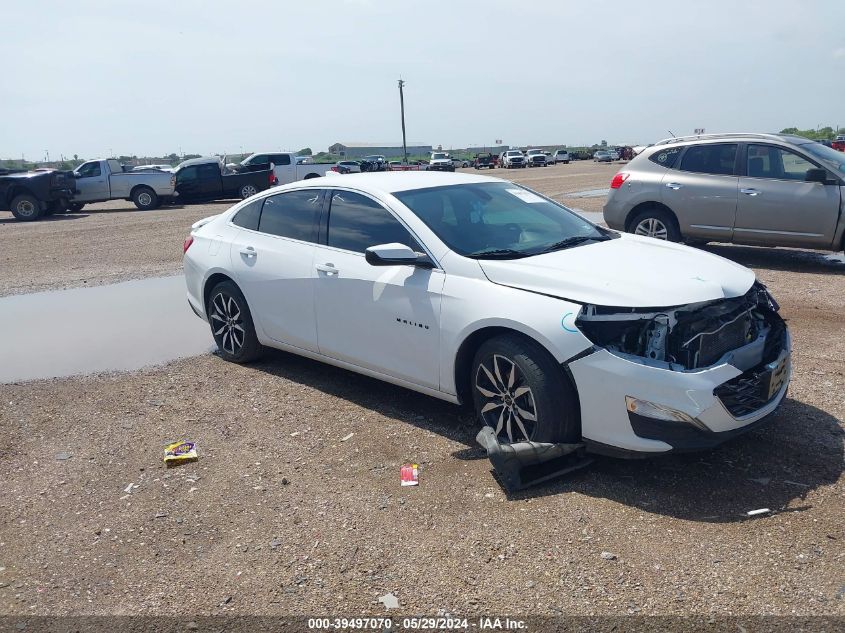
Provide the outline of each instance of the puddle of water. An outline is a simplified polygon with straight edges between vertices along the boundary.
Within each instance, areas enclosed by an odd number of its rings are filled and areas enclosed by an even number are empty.
[[[576,192],[562,194],[566,197],[577,198],[594,198],[603,197],[608,195],[610,190],[609,188],[604,188],[602,189],[595,189]]]
[[[208,325],[194,315],[187,303],[184,276],[143,279],[110,285],[12,296],[0,298],[0,383],[119,370],[133,370],[207,352],[215,348]]]

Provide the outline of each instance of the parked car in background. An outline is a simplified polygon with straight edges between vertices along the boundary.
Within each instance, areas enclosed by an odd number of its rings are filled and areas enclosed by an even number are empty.
[[[335,163],[297,163],[295,154],[286,152],[265,152],[261,153],[255,153],[243,160],[240,164],[243,168],[265,170],[269,164],[273,164],[273,170],[278,184],[287,184],[291,182],[324,176],[332,167]]]
[[[174,175],[176,192],[180,201],[192,202],[238,198],[246,199],[276,184],[277,181],[273,170],[268,163],[266,168],[233,172],[229,171],[218,157],[205,157],[185,161],[176,168]]]
[[[70,204],[71,210],[80,211],[85,204],[117,199],[131,200],[139,210],[155,209],[161,204],[167,202],[175,196],[175,181],[171,171],[149,170],[137,171],[127,170],[116,159],[99,159],[85,162],[74,170],[76,192]]]
[[[612,162],[612,160],[610,152],[606,150],[597,150],[593,155],[594,162]]]
[[[546,166],[551,166],[555,164],[554,162],[554,158],[551,152],[549,151],[545,151],[543,152],[546,158]]]
[[[189,306],[207,322],[223,360],[242,364],[258,358],[264,346],[281,349],[376,378],[453,403],[474,406],[478,425],[490,428],[498,442],[582,442],[593,452],[633,458],[709,448],[756,427],[783,402],[791,377],[789,333],[773,298],[749,269],[700,250],[600,228],[562,206],[513,183],[479,174],[363,174],[353,179],[325,179],[273,189],[194,225],[185,245],[184,266]]]
[[[347,160],[342,161],[335,162],[335,166],[331,167],[331,171],[334,171],[341,174],[357,173],[361,173],[361,165],[357,161]]]
[[[470,167],[470,160],[457,158],[451,157],[453,164],[456,168],[466,168]]]
[[[449,171],[451,172],[455,170],[455,166],[452,160],[446,152],[432,152],[429,163],[429,170],[434,171]]]
[[[494,169],[496,166],[496,158],[490,153],[486,152],[476,154],[473,163],[474,168],[477,169],[485,168]]]
[[[546,157],[543,151],[544,150],[532,148],[526,150],[525,155],[526,163],[528,167],[541,167],[546,165]]]
[[[68,210],[75,191],[75,180],[72,172],[56,170],[40,171],[6,171],[0,175],[0,210],[10,210],[16,219],[23,221],[33,221],[54,213]]]
[[[611,161],[616,161],[620,159],[620,154],[617,150],[613,149],[607,151],[610,156]]]
[[[501,166],[508,169],[515,168],[525,168],[527,163],[526,159],[521,150],[507,150],[502,153],[500,162]]]
[[[370,164],[373,167],[368,171],[386,171],[388,168],[388,161],[384,155],[368,155],[370,156],[365,156],[363,160]]]
[[[830,144],[831,148],[838,151],[845,152],[845,135],[838,135]]]
[[[613,177],[604,211],[604,219],[611,228],[674,242],[685,240],[700,242],[714,241],[769,246],[784,246],[836,250],[845,249],[845,155],[806,138],[780,134],[723,134],[668,139],[645,149]]]
[[[553,158],[555,164],[560,163],[569,164],[570,160],[570,156],[567,150],[563,149],[559,149],[554,152]]]

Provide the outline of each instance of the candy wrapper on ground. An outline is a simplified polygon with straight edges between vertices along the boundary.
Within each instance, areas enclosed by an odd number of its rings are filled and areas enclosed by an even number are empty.
[[[419,472],[417,464],[404,464],[400,470],[400,476],[401,486],[417,486],[419,482]]]
[[[184,463],[193,462],[199,460],[194,442],[176,442],[166,446],[164,452],[164,462],[167,467],[170,467]]]

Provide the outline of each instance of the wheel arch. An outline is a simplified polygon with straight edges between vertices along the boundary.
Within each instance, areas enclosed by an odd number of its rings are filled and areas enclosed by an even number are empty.
[[[319,174],[312,172],[304,176],[303,180],[311,179],[315,178],[319,178],[320,176]]]
[[[7,205],[11,205],[12,200],[16,197],[20,195],[30,195],[34,197],[39,198],[31,190],[24,186],[15,184],[8,189],[5,195],[5,201]]]
[[[476,353],[483,343],[497,336],[504,335],[513,335],[527,340],[539,346],[548,353],[560,364],[560,360],[544,341],[542,336],[503,324],[483,326],[468,334],[461,342],[458,347],[452,372],[457,396],[460,404],[471,406],[472,402],[470,369]],[[565,367],[561,365],[562,372],[571,383],[577,396],[577,387]]]
[[[155,190],[149,185],[142,183],[140,183],[133,186],[129,193],[130,199],[134,199],[136,192],[141,189],[146,189],[152,192],[157,196]]]
[[[208,303],[212,289],[219,283],[226,281],[230,282],[240,289],[236,281],[228,275],[220,272],[215,272],[206,279],[203,286],[203,309],[208,317]]]
[[[633,219],[640,213],[649,209],[655,209],[663,211],[669,214],[673,221],[675,222],[676,228],[680,229],[678,218],[674,211],[669,207],[661,202],[653,201],[645,201],[634,206],[628,213],[625,218],[624,226],[626,232],[631,232]]]

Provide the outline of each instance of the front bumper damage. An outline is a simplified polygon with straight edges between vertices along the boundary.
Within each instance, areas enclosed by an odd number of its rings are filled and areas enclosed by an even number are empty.
[[[764,423],[785,397],[791,377],[791,339],[774,302],[761,286],[756,285],[745,297],[636,315],[626,314],[621,322],[633,324],[633,329],[613,323],[596,311],[587,311],[598,319],[591,325],[589,316],[578,324],[594,339],[604,337],[614,342],[606,346],[598,346],[567,365],[579,393],[583,439],[589,451],[617,456],[633,457],[710,448]]]

